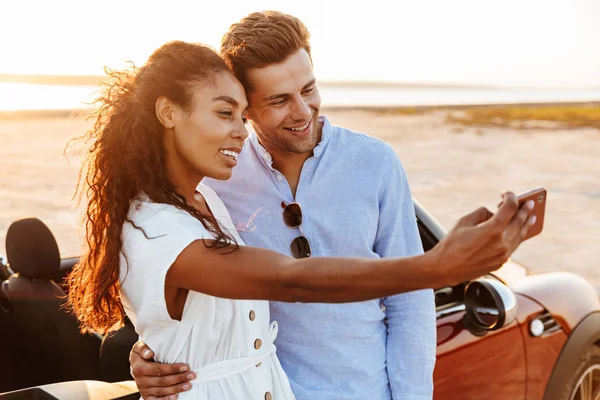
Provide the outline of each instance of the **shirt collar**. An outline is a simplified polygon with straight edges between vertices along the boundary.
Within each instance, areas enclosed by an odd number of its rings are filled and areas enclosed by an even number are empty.
[[[332,137],[334,132],[334,128],[329,121],[324,115],[319,115],[318,121],[323,124],[321,140],[313,150],[313,157],[320,157],[320,156]],[[268,151],[261,145],[255,131],[252,127],[248,140],[263,163],[272,169],[272,157]]]
[[[268,168],[273,169],[272,164],[272,157],[268,151],[261,145],[258,139],[255,131],[251,125],[250,126],[251,130],[248,139],[251,145],[255,152],[259,157],[260,159]]]

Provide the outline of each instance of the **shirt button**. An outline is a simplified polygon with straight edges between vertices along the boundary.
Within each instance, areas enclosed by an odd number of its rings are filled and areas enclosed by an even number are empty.
[[[259,363],[254,366],[256,367],[260,367],[262,363],[263,362],[259,362]]]
[[[249,318],[252,322],[253,321],[255,320],[255,311],[253,310],[251,310],[249,314]]]
[[[277,175],[277,180],[280,181],[282,180],[282,176],[281,175]]]
[[[272,400],[272,394],[270,392],[266,392],[264,398],[266,400]]]
[[[270,158],[270,154],[266,153],[262,156],[267,160],[271,159]]]
[[[254,343],[254,347],[257,351],[258,350],[260,349],[262,345],[262,341],[260,339],[256,339]]]

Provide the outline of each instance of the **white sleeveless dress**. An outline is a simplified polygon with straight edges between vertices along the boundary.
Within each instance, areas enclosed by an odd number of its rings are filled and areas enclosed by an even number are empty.
[[[270,323],[268,301],[238,300],[224,299],[189,290],[181,321],[171,319],[168,313],[164,295],[166,273],[182,251],[197,239],[215,239],[196,218],[173,206],[151,202],[144,194],[131,205],[123,231],[123,252],[120,267],[121,294],[126,313],[135,327],[136,331],[154,352],[156,361],[164,363],[187,363],[197,376],[191,390],[179,394],[179,399],[214,400],[295,400],[288,380],[275,353],[274,340],[277,334],[277,322]],[[201,184],[198,188],[221,227],[233,235],[239,244],[244,245],[235,229],[225,205],[213,190]]]

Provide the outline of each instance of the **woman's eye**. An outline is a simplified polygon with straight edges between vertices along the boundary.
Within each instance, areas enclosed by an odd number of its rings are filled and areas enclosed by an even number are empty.
[[[247,122],[247,117],[242,117],[242,121],[245,125]]]
[[[232,112],[227,110],[228,111],[221,111],[219,112],[220,114],[229,118],[233,116]]]

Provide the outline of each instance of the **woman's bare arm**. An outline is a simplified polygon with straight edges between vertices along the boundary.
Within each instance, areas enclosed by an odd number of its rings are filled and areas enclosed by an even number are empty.
[[[403,259],[374,260],[359,258],[321,258],[317,257],[297,260],[270,250],[242,246],[236,251],[210,249],[200,240],[193,243],[183,251],[168,272],[166,284],[184,289],[188,289],[223,298],[269,300],[288,302],[339,302],[358,301],[421,288],[417,281],[424,281],[422,274],[425,267],[415,268],[426,261],[424,257],[414,257]],[[399,273],[399,268],[405,271]]]
[[[166,285],[196,291],[223,298],[238,299],[258,299],[288,302],[349,302],[366,300],[420,289],[440,287],[472,279],[499,268],[520,243],[528,227],[527,221],[530,210],[526,205],[519,211],[516,201],[506,201],[495,215],[482,208],[462,218],[445,239],[429,252],[421,256],[379,259],[328,257],[316,257],[297,260],[270,250],[242,246],[235,252],[230,249],[218,250],[208,247],[201,240],[194,242],[182,252],[168,272]]]

